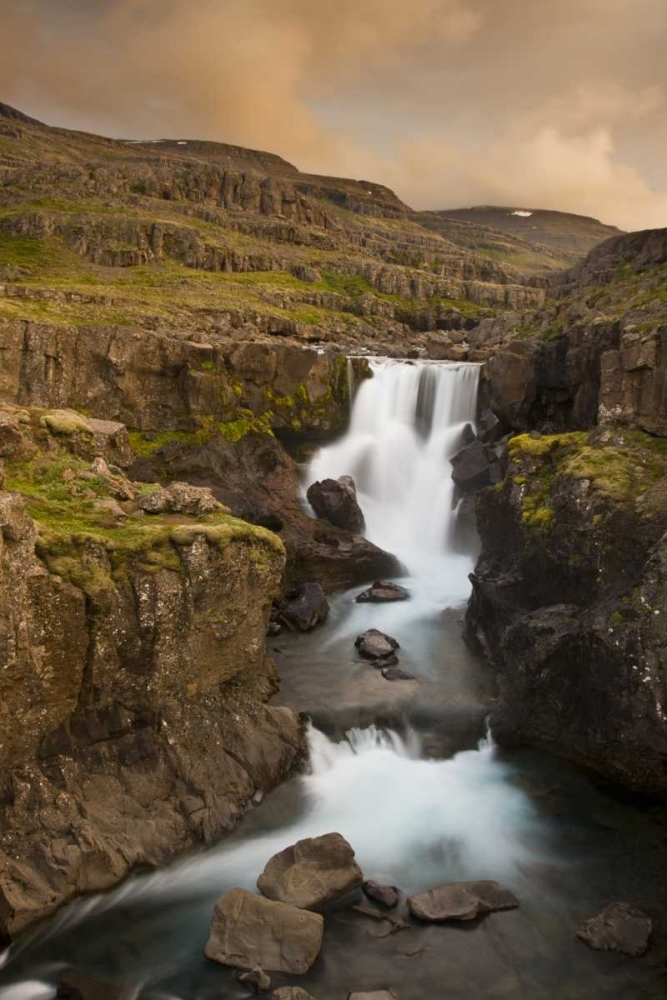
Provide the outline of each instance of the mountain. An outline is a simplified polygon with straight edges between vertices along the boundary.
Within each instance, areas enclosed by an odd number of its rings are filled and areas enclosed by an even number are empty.
[[[556,211],[505,207],[479,206],[469,208],[415,213],[414,218],[421,224],[464,248],[511,266],[525,274],[540,274],[569,267],[581,260],[594,246],[622,232],[616,228],[603,224],[592,218]]]

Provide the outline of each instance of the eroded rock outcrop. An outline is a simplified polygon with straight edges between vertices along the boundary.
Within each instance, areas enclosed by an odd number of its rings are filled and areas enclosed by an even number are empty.
[[[285,558],[282,542],[273,534],[217,511],[202,517],[134,514],[134,500],[114,500],[125,516],[120,523],[99,505],[114,485],[100,472],[96,438],[83,420],[43,411],[20,411],[21,445],[32,448],[28,458],[5,453],[5,490],[0,493],[0,644],[1,815],[0,856],[0,932],[12,935],[78,893],[107,889],[138,865],[158,866],[197,842],[212,843],[235,824],[258,789],[268,789],[288,775],[302,747],[299,724],[289,710],[265,706],[277,683],[264,643],[272,597],[279,589]]]

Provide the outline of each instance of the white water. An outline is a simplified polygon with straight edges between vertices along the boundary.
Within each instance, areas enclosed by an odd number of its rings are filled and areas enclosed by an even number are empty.
[[[307,473],[308,482],[350,474],[356,481],[359,502],[366,519],[366,537],[397,556],[415,582],[415,597],[428,601],[429,594],[439,605],[461,603],[469,592],[468,574],[472,568],[472,556],[455,554],[452,545],[455,511],[453,507],[454,489],[449,461],[461,445],[463,428],[475,421],[479,365],[427,362],[409,363],[387,359],[371,359],[372,378],[364,379],[356,392],[348,433],[339,441],[323,449],[314,458]]]

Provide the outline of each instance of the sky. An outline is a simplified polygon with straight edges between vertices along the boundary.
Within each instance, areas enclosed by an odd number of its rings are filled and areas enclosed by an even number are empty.
[[[204,138],[277,152],[305,171],[372,180],[389,186],[414,208],[454,208],[478,204],[557,209],[593,216],[627,230],[667,225],[667,0],[157,0],[0,0],[0,99],[48,123],[124,138]]]

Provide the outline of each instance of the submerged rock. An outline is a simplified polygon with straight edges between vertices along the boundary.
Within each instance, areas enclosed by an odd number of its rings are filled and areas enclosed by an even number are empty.
[[[307,632],[326,621],[329,611],[329,605],[321,586],[315,582],[308,582],[299,585],[287,594],[286,598],[280,602],[278,620],[292,631]]]
[[[618,952],[631,957],[639,957],[647,951],[654,923],[649,916],[623,902],[615,902],[605,907],[597,916],[582,923],[576,932],[578,937],[593,949]]]
[[[264,972],[262,968],[258,966],[249,971],[238,975],[238,981],[249,988],[255,993],[267,993],[271,988],[271,978]]]
[[[412,680],[417,680],[414,676],[406,672],[394,665],[390,665],[382,669],[382,676],[389,681]]]
[[[221,896],[215,907],[209,939],[205,948],[206,957],[221,964],[248,970],[258,966],[266,970],[297,975],[305,974],[315,961],[321,948],[324,924],[321,915],[280,902],[270,900],[241,888],[235,888]]]
[[[376,580],[368,589],[359,594],[356,598],[356,602],[361,603],[381,603],[407,600],[410,596],[410,592],[405,588],[393,582]]]
[[[437,922],[454,920],[459,921],[473,920],[482,914],[519,907],[518,900],[509,890],[501,889],[496,881],[479,880],[474,881],[449,884],[410,896],[407,900],[408,909],[412,915],[426,921]]]
[[[57,1000],[129,1000],[136,996],[136,988],[126,983],[118,982],[103,976],[86,974],[76,970],[70,970],[62,974],[58,982],[56,996]]]
[[[372,880],[365,880],[362,885],[363,892],[368,898],[383,905],[388,908],[394,908],[398,903],[400,895],[397,887],[388,885],[381,885]]]
[[[356,533],[362,533],[365,527],[365,522],[363,514],[357,500],[356,487],[353,479],[348,476],[341,476],[337,480],[327,479],[312,484],[307,491],[307,498],[318,518],[326,520],[335,526]]]
[[[387,635],[376,629],[370,629],[358,636],[355,641],[355,646],[363,657],[377,661],[383,658],[388,658],[393,656],[395,650],[400,648],[398,641],[392,637]]]
[[[345,896],[361,886],[363,877],[350,844],[338,833],[331,833],[318,837],[301,840],[271,858],[257,881],[258,888],[268,898],[306,909],[318,909]]]

